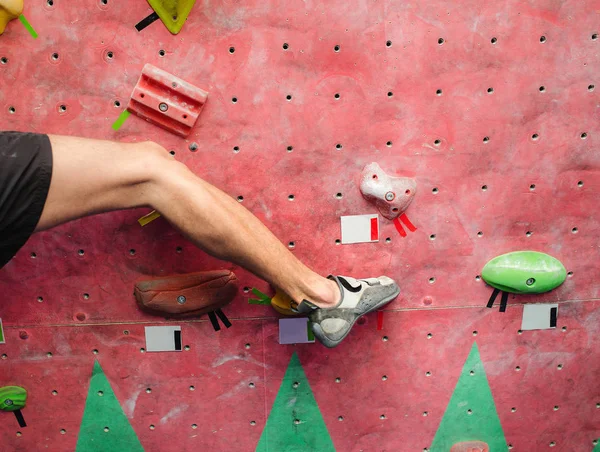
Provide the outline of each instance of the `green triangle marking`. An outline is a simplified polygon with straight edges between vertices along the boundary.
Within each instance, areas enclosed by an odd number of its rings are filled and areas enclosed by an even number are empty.
[[[131,426],[120,405],[99,363],[96,361],[94,366],[76,448],[76,452],[113,452],[117,451],[140,452],[144,451],[135,432]]]
[[[335,452],[334,446],[296,352],[291,359],[255,452],[283,452],[302,451]]]
[[[431,447],[431,452],[447,452],[456,442],[479,440],[487,443],[491,451],[507,450],[507,444],[500,421],[498,417],[494,401],[476,343],[474,343],[437,431]]]

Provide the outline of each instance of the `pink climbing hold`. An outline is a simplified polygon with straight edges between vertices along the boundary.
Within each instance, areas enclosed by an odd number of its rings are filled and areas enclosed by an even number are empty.
[[[385,173],[378,163],[374,162],[365,166],[362,172],[360,187],[361,192],[368,201],[375,203],[382,216],[388,219],[393,220],[402,214],[408,207],[412,201],[416,192],[416,180],[412,178],[402,177],[392,177]]]

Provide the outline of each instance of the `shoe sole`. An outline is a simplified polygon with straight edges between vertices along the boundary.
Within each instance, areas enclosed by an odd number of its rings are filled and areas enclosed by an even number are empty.
[[[314,335],[319,338],[319,340],[322,344],[328,348],[333,348],[340,344],[350,332],[357,320],[363,316],[380,308],[387,304],[397,297],[400,293],[399,287],[396,292],[392,295],[380,301],[377,305],[361,314],[356,314],[347,331],[339,340],[335,341],[328,339],[324,334],[320,324],[316,323],[311,323],[311,327]]]

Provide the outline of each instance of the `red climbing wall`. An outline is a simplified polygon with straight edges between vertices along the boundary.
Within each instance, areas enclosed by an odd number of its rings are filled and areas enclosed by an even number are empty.
[[[304,261],[320,272],[364,277],[385,274],[399,280],[403,294],[385,310],[383,330],[377,332],[375,316],[368,317],[341,346],[330,351],[319,345],[279,346],[276,317],[270,307],[249,305],[244,291],[225,311],[235,325],[215,334],[206,319],[181,323],[186,352],[142,355],[144,325],[165,323],[138,311],[132,296],[133,281],[144,277],[232,267],[245,286],[269,290],[263,281],[199,252],[161,218],[142,229],[135,220],[148,211],[112,213],[84,219],[33,237],[15,259],[0,272],[0,312],[8,342],[0,347],[0,386],[18,384],[30,390],[30,405],[23,411],[30,426],[20,430],[12,417],[0,423],[3,441],[13,450],[74,449],[94,359],[98,358],[145,450],[254,450],[293,350],[297,351],[337,450],[422,450],[429,447],[474,340],[478,343],[507,442],[516,450],[538,450],[589,451],[600,434],[600,349],[597,337],[600,319],[598,191],[600,187],[599,119],[600,3],[594,0],[477,2],[463,1],[372,2],[198,1],[180,35],[172,36],[159,21],[138,33],[133,26],[152,11],[144,1],[89,0],[27,0],[24,14],[40,36],[34,40],[17,20],[0,37],[0,128],[129,141],[156,140],[199,175],[238,198]],[[188,141],[131,116],[117,133],[110,127],[122,111],[145,63],[152,63],[210,92],[208,101]],[[390,174],[416,177],[419,188],[407,215],[419,230],[401,239],[391,222],[382,219],[380,243],[339,246],[339,216],[377,212],[357,190],[361,168],[375,160]],[[561,287],[545,295],[511,297],[505,315],[483,308],[491,290],[477,277],[485,263],[495,255],[522,249],[545,251],[562,261],[570,275]],[[560,302],[558,329],[518,334],[523,302]]]

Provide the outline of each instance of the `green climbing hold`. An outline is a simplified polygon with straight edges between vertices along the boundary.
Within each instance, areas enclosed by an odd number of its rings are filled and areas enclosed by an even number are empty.
[[[518,251],[498,256],[490,261],[484,266],[481,276],[487,284],[504,292],[521,294],[526,293],[541,293],[549,291],[561,285],[566,279],[566,269],[559,260],[545,253],[530,251]]]
[[[24,388],[16,386],[8,386],[0,388],[0,410],[5,411],[16,411],[21,409],[25,407],[26,403],[27,396],[27,392]]]
[[[455,443],[466,441],[482,441],[488,444],[490,451],[500,451],[507,450],[507,445],[501,424],[498,417],[494,401],[476,343],[474,343],[437,431],[430,449],[431,452],[448,452]]]
[[[117,451],[140,452],[144,451],[135,432],[131,426],[120,405],[99,363],[96,361],[94,366],[76,448],[76,452],[113,452]]]
[[[335,452],[334,446],[297,355],[295,352],[291,359],[258,444],[255,452],[297,452],[302,451]]]

